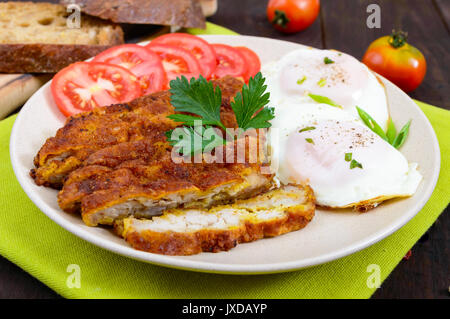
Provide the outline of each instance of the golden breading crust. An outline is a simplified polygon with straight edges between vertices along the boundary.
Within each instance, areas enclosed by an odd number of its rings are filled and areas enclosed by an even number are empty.
[[[311,188],[294,185],[287,185],[250,199],[238,201],[234,204],[215,207],[209,210],[179,209],[166,210],[161,217],[155,217],[151,220],[142,220],[134,218],[126,218],[115,223],[115,229],[133,248],[153,253],[172,255],[190,255],[202,252],[216,252],[229,250],[238,244],[257,240],[266,237],[272,237],[303,228],[312,220],[315,210],[315,200]]]
[[[69,118],[65,126],[58,131],[55,137],[48,139],[35,158],[36,170],[32,170],[31,174],[38,185],[42,185],[62,188],[58,195],[58,203],[65,212],[81,213],[84,222],[91,227],[100,224],[111,225],[115,220],[133,215],[139,217],[149,217],[160,214],[162,210],[175,207],[207,207],[253,196],[270,189],[273,175],[261,173],[261,156],[246,152],[244,159],[235,146],[231,154],[228,148],[234,144],[229,142],[222,153],[234,155],[235,159],[228,163],[209,161],[205,158],[198,163],[178,163],[173,160],[172,148],[168,143],[165,133],[177,125],[166,116],[175,112],[170,103],[170,93],[166,91],[142,97],[128,103],[99,108]],[[222,94],[221,118],[226,127],[236,127],[236,120],[230,106],[230,102],[242,86],[242,82],[231,77],[225,77],[215,82],[221,88]],[[235,142],[254,140],[258,135],[249,135]],[[248,141],[247,145],[257,145]],[[212,156],[218,155],[214,151]]]
[[[148,217],[160,214],[163,209],[175,207],[209,207],[219,204],[227,203],[235,199],[247,198],[269,189],[272,185],[272,175],[261,173],[261,162],[256,159],[252,160],[247,156],[244,163],[208,163],[204,161],[200,163],[176,163],[172,160],[169,145],[165,142],[153,144],[153,141],[140,141],[119,144],[99,151],[87,158],[84,166],[72,172],[65,181],[63,189],[58,193],[58,201],[61,208],[67,212],[81,212],[83,220],[88,226],[95,226],[99,224],[112,224],[115,220],[133,215],[139,217]],[[237,146],[234,150],[236,156],[237,152]]]
[[[141,97],[126,104],[121,104],[98,108],[92,111],[78,114],[68,118],[64,127],[58,130],[55,136],[48,139],[37,154],[34,160],[35,169],[30,170],[30,174],[37,184],[58,189],[62,187],[64,180],[69,173],[82,166],[85,160],[92,154],[98,151],[121,143],[145,140],[154,144],[165,140],[165,132],[175,127],[176,123],[166,117],[166,116],[174,113],[174,109],[170,102],[170,94],[167,90]],[[225,77],[213,83],[222,89],[222,97],[221,117],[226,127],[236,127],[236,121],[229,103],[242,87],[242,82],[232,77]]]

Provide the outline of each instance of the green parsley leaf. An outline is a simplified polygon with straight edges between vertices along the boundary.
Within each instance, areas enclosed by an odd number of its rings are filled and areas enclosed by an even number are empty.
[[[392,143],[393,146],[398,149],[399,148],[404,144],[409,133],[410,123],[411,125],[411,120],[409,120],[403,127],[395,139]]]
[[[194,155],[205,152],[209,152],[216,147],[225,144],[226,142],[220,134],[211,126],[198,126],[194,127],[182,126],[166,132],[166,136],[170,144],[175,148],[183,155]]]
[[[298,79],[296,83],[299,85],[303,84],[306,80],[307,78],[308,77],[304,76],[300,79]]]
[[[172,146],[179,148],[183,155],[195,154],[206,151],[227,142],[217,132],[207,135],[208,131],[214,126],[226,130],[220,118],[220,111],[222,99],[221,91],[219,87],[214,88],[213,84],[201,76],[197,79],[191,77],[190,81],[183,76],[170,82],[171,102],[177,112],[184,112],[192,114],[172,114],[167,117],[177,122],[181,123],[181,127],[165,133]],[[250,128],[266,128],[271,126],[270,120],[274,118],[274,109],[266,107],[269,101],[269,93],[265,93],[267,86],[263,84],[265,80],[259,72],[255,77],[249,79],[249,84],[243,86],[242,91],[237,94],[231,105],[236,117],[239,128],[244,131]],[[177,138],[173,139],[173,132]]]
[[[324,63],[327,64],[331,64],[336,63],[334,61],[327,57],[324,58]]]
[[[385,140],[389,142],[388,138],[383,130],[377,122],[367,113],[363,110],[357,106],[356,106],[358,113],[360,117],[366,125],[367,126],[374,132],[378,135]]]
[[[218,126],[224,129],[225,128],[220,119],[221,95],[221,91],[219,87],[214,88],[212,82],[208,82],[205,78],[201,76],[197,79],[193,78],[189,82],[186,77],[183,76],[170,82],[171,103],[177,112],[187,112],[200,116],[196,117],[190,115],[174,114],[167,116],[171,119],[189,126],[193,125],[193,120],[201,120],[203,125],[211,125]]]
[[[248,85],[245,84],[242,89],[242,93],[238,92],[231,105],[236,117],[238,127],[244,131],[250,128],[267,128],[271,126],[270,120],[274,118],[274,108],[263,107],[269,103],[270,93],[265,93],[267,86],[263,84],[265,80],[260,72],[250,79]]]
[[[352,153],[345,153],[345,161],[350,162],[352,159]]]
[[[339,105],[327,97],[318,95],[310,94],[308,94],[308,96],[318,103],[327,104],[332,106],[337,107],[342,109],[342,106]]]
[[[193,126],[197,123],[193,123],[200,120],[201,124],[204,124],[201,117],[183,114],[171,114],[173,115],[169,115],[168,117],[176,122],[180,122],[187,126]]]
[[[353,159],[350,164],[350,169],[353,169],[357,167],[361,169],[363,168],[362,164]]]
[[[306,127],[300,130],[299,129],[299,133],[301,133],[307,131],[315,130],[316,128],[317,127],[309,126],[311,127]]]
[[[306,141],[311,144],[315,145],[314,141],[312,140],[314,139],[309,138],[305,138]]]

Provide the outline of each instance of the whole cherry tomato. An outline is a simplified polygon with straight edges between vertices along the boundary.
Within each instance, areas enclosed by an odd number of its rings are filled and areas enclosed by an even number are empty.
[[[370,45],[365,54],[362,61],[365,64],[371,69],[385,77],[406,92],[410,92],[416,89],[423,80],[427,69],[426,61],[422,53],[416,48],[407,43],[407,34],[403,32],[398,32],[394,31],[392,35],[382,37],[376,40]]]
[[[277,30],[287,33],[294,33],[305,29],[313,23],[319,14],[320,6],[320,0],[270,0],[267,7],[267,16],[269,20]]]

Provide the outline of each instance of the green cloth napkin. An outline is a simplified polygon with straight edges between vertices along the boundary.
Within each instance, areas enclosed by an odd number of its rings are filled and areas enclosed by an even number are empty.
[[[367,283],[368,278],[367,265],[378,264],[381,270],[381,279],[384,280],[409,250],[434,222],[449,203],[450,172],[448,158],[450,154],[450,131],[447,126],[450,121],[450,112],[423,103],[417,102],[434,127],[440,143],[442,162],[441,172],[435,191],[426,205],[408,224],[386,239],[364,250],[347,257],[323,265],[288,273],[267,275],[239,276],[197,273],[160,267],[123,257],[97,247],[76,237],[56,224],[43,214],[25,195],[16,179],[11,166],[8,146],[11,130],[16,116],[12,116],[0,122],[0,237],[0,254],[16,264],[64,297],[73,298],[271,298],[369,298],[377,288],[368,288]],[[73,270],[68,266],[75,264],[80,267],[80,288],[70,288],[66,283]]]

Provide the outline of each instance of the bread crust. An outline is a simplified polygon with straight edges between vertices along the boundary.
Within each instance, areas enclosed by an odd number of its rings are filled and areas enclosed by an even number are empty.
[[[189,0],[173,0],[169,1],[151,0],[129,0],[125,1],[119,0],[111,0],[107,1],[101,0],[61,0],[60,3],[65,4],[73,3],[78,4],[81,8],[82,12],[118,23],[147,24],[155,24],[204,29],[206,27],[205,20],[199,1]]]
[[[58,4],[25,2],[9,2],[0,4],[0,10],[3,14],[3,19],[0,24],[3,31],[0,38],[0,73],[55,73],[72,63],[85,60],[115,45],[124,43],[124,35],[121,27],[113,23],[85,15],[81,15],[81,24],[79,28],[69,28],[66,23],[69,14],[64,6]]]
[[[77,45],[55,44],[0,44],[0,73],[55,73],[74,62],[86,60],[115,45],[123,43],[118,36],[116,41],[110,45]]]

